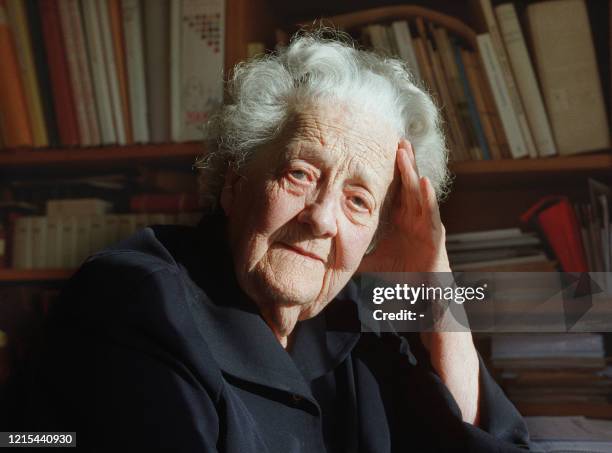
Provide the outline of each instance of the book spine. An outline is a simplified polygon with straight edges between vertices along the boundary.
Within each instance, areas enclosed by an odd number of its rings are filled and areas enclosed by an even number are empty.
[[[98,114],[96,101],[94,93],[92,76],[83,26],[82,13],[79,0],[65,0],[68,4],[68,9],[73,29],[75,43],[76,59],[82,81],[83,93],[83,99],[86,117],[93,145],[99,145],[101,142],[101,138]]]
[[[81,0],[83,21],[90,66],[91,72],[93,89],[97,114],[99,120],[101,144],[111,144],[116,143],[116,139],[111,102],[109,83],[107,75],[107,70],[105,62],[100,25],[100,21],[96,4],[99,0]]]
[[[535,142],[538,154],[543,157],[557,154],[552,132],[539,88],[537,82],[534,70],[530,60],[525,41],[513,3],[508,3],[495,8],[501,32],[518,88]]]
[[[99,19],[103,53],[104,57],[104,66],[108,83],[113,124],[117,142],[121,145],[127,145],[120,89],[116,60],[115,49],[113,43],[113,31],[112,33],[108,3],[104,1],[94,1]]]
[[[2,70],[0,70],[0,131],[2,135],[4,145],[9,148],[24,146],[32,146],[33,140],[31,129],[29,122],[27,106],[16,54],[13,36],[9,26],[5,0],[0,0],[0,60],[2,64]]]
[[[47,216],[47,245],[46,249],[47,261],[47,267],[53,269],[58,269],[62,267],[61,258],[61,251],[63,250],[62,243],[62,231],[63,227],[62,222],[62,218],[58,216]]]
[[[144,50],[142,36],[142,15],[140,2],[137,0],[122,0],[122,15],[126,57],[130,103],[134,141],[138,143],[147,143],[149,139],[148,116],[146,93],[146,81],[144,71]]]
[[[394,21],[391,26],[394,32],[396,41],[397,41],[400,55],[407,64],[415,79],[420,81],[421,75],[417,60],[411,33],[408,22],[406,21]]]
[[[171,127],[171,139],[174,143],[182,141],[182,115],[181,92],[181,47],[182,25],[182,0],[170,0],[170,47],[169,51],[170,71],[170,105]]]
[[[48,267],[47,262],[47,218],[44,216],[36,216],[31,219],[32,236],[31,238],[32,242],[31,246],[32,250],[32,268],[37,269],[43,269]]]
[[[488,77],[495,101],[512,154],[513,158],[521,158],[529,155],[528,148],[524,141],[520,126],[517,118],[514,114],[506,87],[503,81],[502,71],[493,48],[492,42],[489,34],[482,34],[477,36],[478,45],[487,76]]]
[[[122,116],[125,132],[126,145],[134,143],[131,116],[126,57],[125,52],[125,42],[123,32],[123,26],[121,0],[107,0],[110,24],[112,32],[112,42],[114,50],[116,69],[120,95]]]
[[[183,140],[202,140],[204,137],[201,129],[212,111],[223,103],[223,90],[225,2],[216,0],[182,0],[182,38],[181,63],[183,126]]]
[[[460,51],[461,67],[463,67],[472,97],[478,113],[478,118],[481,124],[483,132],[485,136],[489,151],[492,159],[502,159],[501,153],[494,129],[492,116],[496,112],[490,112],[486,105],[478,73],[478,69],[474,63],[473,54],[464,49],[456,48]]]
[[[466,96],[466,101],[471,121],[474,126],[476,136],[479,146],[482,151],[484,160],[491,160],[491,155],[489,149],[483,130],[475,100],[469,85],[465,69],[461,57],[461,50],[454,42],[453,45],[454,56],[463,90]]]
[[[81,146],[90,146],[95,144],[90,127],[86,110],[83,80],[77,56],[76,39],[76,32],[73,25],[69,3],[66,1],[59,1],[56,3],[59,8],[63,41],[70,79],[70,86],[72,89],[72,97],[76,114]]]
[[[60,257],[60,268],[74,268],[77,264],[76,245],[76,223],[77,221],[75,216],[66,216],[62,218],[61,226],[62,224],[62,245]]]
[[[527,7],[527,16],[533,49],[534,59],[559,154],[564,155],[610,148],[610,131],[607,119],[598,67],[587,9],[584,0],[567,0],[562,2],[551,2],[531,4]]]
[[[144,16],[146,63],[147,87],[147,98],[149,102],[149,117],[150,141],[154,143],[161,143],[168,142],[170,137],[170,122],[169,113],[170,109],[169,88],[169,71],[168,67],[169,49],[169,4],[167,0],[148,0],[144,5]]]
[[[492,49],[495,54],[497,62],[501,70],[500,74],[505,85],[505,90],[508,94],[508,98],[510,102],[509,106],[513,113],[517,118],[518,125],[523,136],[523,141],[530,157],[537,157],[537,153],[533,139],[532,131],[530,130],[528,120],[514,78],[503,41],[498,27],[490,0],[480,0],[480,3],[491,41]]]
[[[32,44],[30,38],[30,29],[27,18],[24,0],[7,0],[7,9],[9,20],[13,33],[16,52],[23,84],[28,113],[29,122],[32,129],[33,147],[46,147],[49,143],[42,107],[41,96],[32,50]]]
[[[27,19],[29,26],[34,63],[38,82],[38,89],[40,94],[42,111],[46,127],[49,146],[59,146],[60,142],[58,128],[54,110],[51,83],[43,32],[43,27],[37,0],[26,0],[26,9]]]
[[[53,105],[60,143],[65,146],[74,146],[79,144],[79,130],[69,75],[69,69],[64,48],[59,10],[56,0],[40,0],[38,5],[41,22],[43,40],[45,47],[50,80]]]
[[[13,243],[12,258],[13,260],[12,267],[16,269],[32,269],[32,216],[24,216],[16,219],[14,224]]]

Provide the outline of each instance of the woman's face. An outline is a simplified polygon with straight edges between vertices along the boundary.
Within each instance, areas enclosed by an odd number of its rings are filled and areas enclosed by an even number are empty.
[[[237,277],[242,289],[258,304],[299,305],[303,307],[301,319],[314,316],[340,291],[357,269],[377,229],[382,205],[393,178],[397,146],[400,137],[389,125],[366,113],[337,105],[317,105],[303,108],[293,116],[278,139],[256,154],[239,175],[229,174],[220,200],[229,220],[229,234]]]

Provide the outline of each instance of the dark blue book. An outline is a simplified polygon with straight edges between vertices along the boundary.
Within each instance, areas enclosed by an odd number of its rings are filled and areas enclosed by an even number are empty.
[[[461,56],[460,48],[455,40],[452,38],[451,43],[453,47],[454,56],[456,61],[462,85],[466,95],[468,105],[469,115],[471,119],[479,146],[482,151],[483,159],[486,160],[491,160],[491,156],[489,148],[483,132],[482,126],[475,102],[468,82]]]

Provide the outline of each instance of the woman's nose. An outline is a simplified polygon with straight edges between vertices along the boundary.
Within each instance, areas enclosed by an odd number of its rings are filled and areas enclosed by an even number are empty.
[[[303,223],[308,223],[315,237],[334,237],[337,233],[337,203],[332,196],[327,195],[306,204],[304,208],[298,216],[298,220]]]

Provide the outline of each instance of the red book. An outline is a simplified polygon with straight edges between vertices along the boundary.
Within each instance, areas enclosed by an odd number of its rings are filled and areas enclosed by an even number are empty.
[[[162,194],[153,193],[151,194],[142,194],[131,197],[130,202],[130,211],[137,213],[173,213],[199,211],[197,195],[190,193]]]
[[[54,105],[61,144],[67,146],[80,145],[78,126],[71,87],[69,77],[69,73],[63,41],[57,0],[39,0],[39,5],[45,45],[52,88]]]
[[[534,225],[544,238],[556,256],[564,272],[589,272],[587,261],[582,241],[578,219],[568,198],[561,196],[549,196],[542,199],[521,216],[522,222]]]

